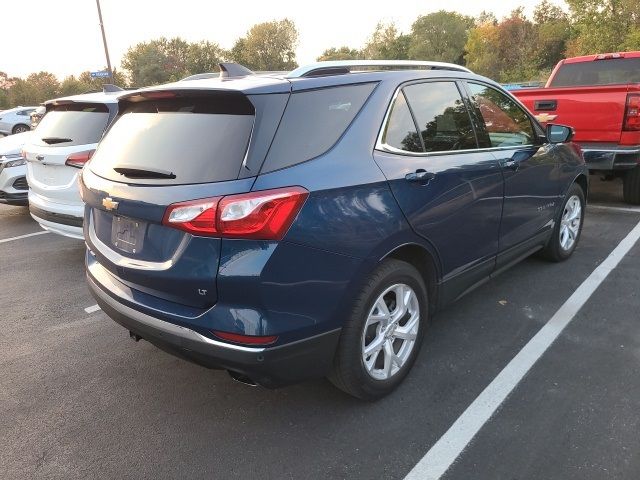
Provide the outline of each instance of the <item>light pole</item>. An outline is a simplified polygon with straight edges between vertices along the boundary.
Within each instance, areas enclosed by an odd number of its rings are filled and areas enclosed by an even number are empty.
[[[109,75],[109,80],[113,85],[114,81],[113,74],[110,61],[106,37],[102,16],[101,12],[100,1],[96,0],[97,7],[99,19],[99,22],[101,30],[104,47],[107,64],[108,71]]]

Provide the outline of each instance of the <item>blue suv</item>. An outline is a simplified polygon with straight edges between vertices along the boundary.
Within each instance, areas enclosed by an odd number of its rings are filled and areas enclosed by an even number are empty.
[[[119,113],[81,175],[81,192],[85,203],[86,273],[91,290],[101,308],[137,340],[144,339],[173,354],[211,368],[227,369],[235,379],[271,388],[326,375],[338,387],[361,399],[376,399],[392,391],[407,374],[415,360],[430,319],[436,311],[535,251],[557,262],[568,258],[576,248],[582,227],[588,183],[587,170],[570,128],[551,124],[544,131],[527,110],[497,84],[460,66],[433,62],[353,61],[319,63],[284,74],[256,75],[238,64],[221,64],[220,78],[193,79],[132,92],[119,99]]]

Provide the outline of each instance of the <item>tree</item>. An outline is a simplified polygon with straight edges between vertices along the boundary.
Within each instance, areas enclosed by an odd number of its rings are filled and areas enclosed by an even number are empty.
[[[518,8],[511,12],[510,16],[495,24],[491,21],[477,25],[470,33],[465,47],[467,66],[475,72],[488,76],[502,82],[529,80],[540,77],[540,66],[535,57],[535,52],[537,41],[537,33],[536,26],[524,16],[522,8]]]
[[[464,52],[470,29],[475,25],[472,18],[457,13],[441,10],[434,13],[418,17],[412,26],[409,50],[409,56],[413,59],[442,61],[464,64]]]
[[[623,50],[627,47],[629,38],[633,39],[635,34],[640,28],[640,3],[636,0],[566,0],[570,11],[575,36],[569,43],[567,50],[568,56],[612,52]],[[631,45],[635,44],[632,39]]]
[[[535,51],[535,60],[539,69],[549,71],[563,58],[571,32],[571,27],[568,14],[559,7],[551,3],[547,0],[544,0],[534,8],[534,21],[537,32],[537,39]]]
[[[190,75],[210,72],[219,71],[219,63],[225,58],[225,52],[218,44],[207,41],[202,41],[197,43],[191,43],[188,48],[186,63],[186,68]]]
[[[400,34],[394,23],[386,24],[379,21],[373,33],[365,45],[361,53],[362,58],[369,59],[383,59],[400,60],[408,58],[409,46],[410,40],[409,36]]]
[[[342,60],[352,60],[361,58],[361,53],[357,49],[353,49],[346,46],[337,48],[333,47],[326,50],[317,58],[317,61]]]
[[[36,105],[45,101],[56,97],[59,89],[59,83],[56,77],[51,73],[42,71],[37,73],[32,73],[25,79],[17,79],[13,85],[9,88],[8,95],[8,103],[13,106],[22,105]]]
[[[245,37],[238,39],[228,54],[234,61],[254,70],[260,71],[279,70],[291,70],[297,66],[295,59],[295,49],[298,43],[298,33],[293,21],[286,19],[276,21],[266,22],[254,25],[247,33]]]
[[[130,48],[126,53],[122,61],[122,67],[128,72],[132,85],[139,87],[176,81],[189,75],[212,71],[223,56],[223,51],[217,44],[209,42],[189,43],[179,37],[168,39],[163,37],[147,42],[142,42]]]

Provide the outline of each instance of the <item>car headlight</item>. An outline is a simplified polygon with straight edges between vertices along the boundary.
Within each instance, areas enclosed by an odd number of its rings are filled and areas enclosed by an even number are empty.
[[[24,158],[19,158],[17,159],[8,161],[4,163],[4,168],[9,168],[14,167],[21,166],[26,164],[26,159]]]

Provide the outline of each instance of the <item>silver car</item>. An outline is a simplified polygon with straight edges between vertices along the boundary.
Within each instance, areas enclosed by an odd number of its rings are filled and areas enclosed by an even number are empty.
[[[30,114],[38,107],[32,106],[34,107],[18,107],[0,112],[0,134],[7,135],[15,134],[25,132],[30,130],[30,122],[31,124]]]

